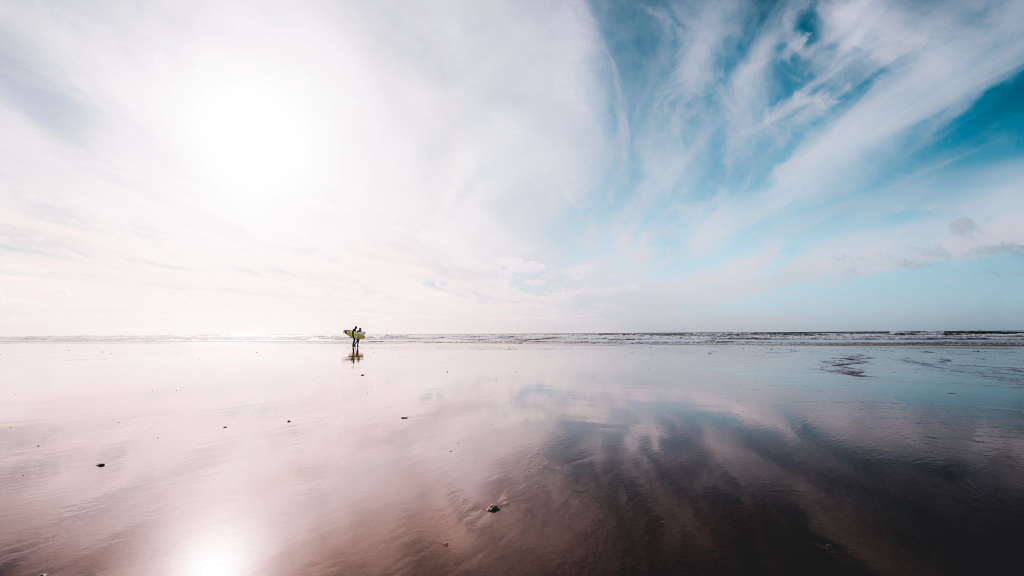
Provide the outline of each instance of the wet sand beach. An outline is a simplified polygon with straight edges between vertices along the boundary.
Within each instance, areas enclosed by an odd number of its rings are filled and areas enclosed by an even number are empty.
[[[0,346],[0,575],[141,574],[153,575],[400,574],[1018,574],[1024,533],[1024,347],[487,344],[368,343],[354,359],[347,345],[303,343],[10,343]]]

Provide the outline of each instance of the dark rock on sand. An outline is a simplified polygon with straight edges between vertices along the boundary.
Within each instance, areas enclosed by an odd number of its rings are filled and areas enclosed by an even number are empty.
[[[491,513],[495,513],[499,511],[500,509],[497,505],[493,504],[492,504],[488,506],[487,511]]]
[[[444,542],[443,545],[443,547],[447,548],[449,547],[449,543],[448,542]]]
[[[98,467],[105,467],[105,463],[99,463],[95,465]]]
[[[401,419],[408,419],[408,417],[404,416],[402,416]]]

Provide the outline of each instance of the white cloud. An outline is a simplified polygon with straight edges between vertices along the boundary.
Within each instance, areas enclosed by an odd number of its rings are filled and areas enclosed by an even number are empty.
[[[582,3],[437,5],[304,3],[298,6],[241,2],[209,8],[203,3],[159,3],[125,9],[115,2],[88,5],[8,4],[2,8],[4,58],[50,85],[80,127],[74,134],[21,104],[36,94],[0,101],[3,123],[0,234],[7,249],[0,256],[10,293],[43,295],[39,304],[4,324],[6,333],[93,332],[332,331],[343,318],[362,317],[377,330],[483,329],[491,315],[516,316],[520,306],[494,311],[453,295],[440,300],[424,281],[445,281],[449,294],[488,294],[494,301],[519,302],[529,315],[547,305],[522,302],[498,258],[533,264],[545,252],[538,234],[595,190],[609,153],[603,119],[608,103],[600,41]],[[57,285],[79,298],[60,297]],[[38,90],[22,81],[15,90]]]
[[[980,232],[980,228],[972,218],[968,217],[962,217],[949,222],[949,228],[951,233],[961,236],[971,237],[976,233]]]
[[[373,331],[469,331],[678,329],[719,327],[705,310],[796,284],[1011,253],[1020,246],[1020,167],[1011,161],[961,171],[949,157],[911,176],[893,176],[913,153],[934,143],[942,127],[1024,66],[1024,6],[1017,2],[916,4],[868,1],[789,2],[767,11],[756,2],[672,3],[637,10],[637,21],[598,23],[584,3],[468,3],[451,1],[426,5],[394,1],[369,3],[165,2],[126,7],[117,2],[0,4],[0,260],[6,333],[332,332],[355,321]],[[624,55],[610,26],[627,28],[641,48]],[[796,26],[809,9],[818,16],[814,34]]]

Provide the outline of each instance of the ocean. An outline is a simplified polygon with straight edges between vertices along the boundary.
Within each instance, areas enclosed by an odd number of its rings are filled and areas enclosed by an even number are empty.
[[[631,332],[615,333],[543,333],[521,334],[372,334],[363,344],[377,342],[400,343],[477,343],[522,344],[538,343],[553,344],[648,344],[681,345],[733,344],[752,345],[875,345],[898,346],[903,345],[956,346],[987,345],[1024,345],[1024,331],[850,331],[844,332],[685,332],[665,333]],[[305,342],[318,343],[351,341],[345,334],[318,334],[238,335],[213,334],[185,336],[159,335],[135,336],[52,336],[0,337],[0,342],[289,342]]]

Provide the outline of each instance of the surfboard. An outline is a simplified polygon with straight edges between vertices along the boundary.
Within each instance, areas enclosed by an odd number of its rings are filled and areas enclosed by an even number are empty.
[[[363,339],[365,338],[365,334],[361,331],[352,333],[354,332],[351,330],[348,329],[344,330],[345,335],[356,338],[357,339]]]

